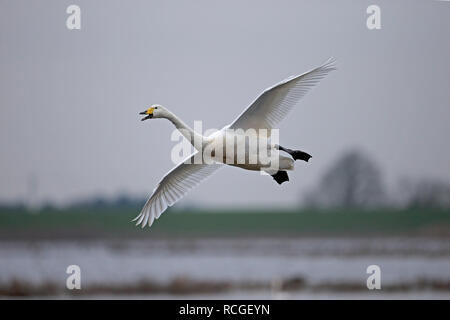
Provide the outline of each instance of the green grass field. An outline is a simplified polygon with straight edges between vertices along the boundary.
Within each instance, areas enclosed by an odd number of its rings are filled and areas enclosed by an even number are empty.
[[[450,235],[450,210],[426,210],[422,209],[396,210],[305,210],[247,210],[243,211],[233,210],[212,211],[204,210],[169,210],[149,229],[136,228],[131,221],[139,211],[139,208],[66,209],[60,210],[47,208],[35,213],[31,213],[24,209],[0,209],[0,238],[46,237],[109,236],[125,235],[134,237],[149,236],[297,236],[324,235],[356,235],[375,234],[402,235],[407,234]]]

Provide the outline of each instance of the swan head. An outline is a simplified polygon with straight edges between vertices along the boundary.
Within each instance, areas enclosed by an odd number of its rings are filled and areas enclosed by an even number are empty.
[[[147,110],[144,111],[139,113],[141,115],[146,115],[145,117],[140,120],[142,121],[154,118],[166,118],[169,114],[168,110],[163,107],[163,106],[155,104],[155,105],[150,106]]]

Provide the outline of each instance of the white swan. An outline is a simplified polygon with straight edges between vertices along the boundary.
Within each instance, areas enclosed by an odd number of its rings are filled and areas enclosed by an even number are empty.
[[[332,58],[320,66],[300,75],[290,77],[266,90],[245,110],[229,125],[212,135],[205,137],[194,131],[175,115],[160,105],[153,105],[141,114],[146,115],[142,120],[158,118],[165,118],[172,122],[177,129],[192,143],[197,150],[214,149],[216,145],[223,144],[224,138],[230,130],[241,129],[245,130],[252,129],[266,129],[269,133],[287,114],[298,101],[315,85],[331,71],[336,69]],[[242,164],[236,163],[236,155],[232,154],[232,160],[225,151],[223,158],[211,160],[203,158],[204,162],[198,164],[194,161],[195,153],[179,164],[167,173],[158,184],[144,206],[140,213],[133,221],[137,221],[136,225],[149,226],[169,207],[179,200],[190,190],[225,164],[239,167],[249,170],[263,170],[270,174],[279,184],[289,180],[286,170],[294,170],[294,160],[301,160],[308,161],[311,156],[305,152],[284,148],[277,144],[272,144],[267,136],[258,135],[258,140],[265,139],[263,143],[267,144],[270,153],[282,151],[286,152],[292,157],[277,156],[279,161],[277,170],[271,171],[267,166],[259,162],[252,164],[246,163]],[[239,134],[234,134],[235,144],[245,143],[245,139]],[[256,151],[245,148],[247,157]]]

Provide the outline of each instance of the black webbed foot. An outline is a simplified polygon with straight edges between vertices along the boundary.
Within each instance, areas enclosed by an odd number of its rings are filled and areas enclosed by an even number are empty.
[[[283,146],[278,146],[278,149],[287,153],[295,160],[302,160],[308,162],[309,160],[312,156],[309,154],[305,152],[298,150],[294,150],[282,147]]]
[[[305,152],[298,150],[294,150],[290,155],[292,156],[294,160],[302,160],[308,162],[309,160],[312,156],[309,154]]]
[[[277,183],[281,185],[283,182],[288,181],[289,181],[289,179],[288,175],[286,171],[278,171],[276,174],[272,175],[272,176]]]

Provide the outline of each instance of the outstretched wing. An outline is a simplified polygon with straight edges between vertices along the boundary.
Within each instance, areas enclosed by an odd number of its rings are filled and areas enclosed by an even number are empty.
[[[335,59],[331,58],[322,65],[303,74],[290,77],[272,87],[267,89],[245,110],[239,116],[229,127],[233,129],[241,129],[246,130],[252,128],[256,130],[261,129],[265,129],[269,130],[275,127],[276,124],[280,122],[305,94],[331,71],[335,69]]]
[[[141,224],[142,228],[146,226],[146,225],[151,226],[154,220],[159,218],[162,213],[170,206],[171,206],[179,200],[190,190],[196,186],[223,165],[219,164],[194,164],[194,154],[193,154],[170,171],[164,176],[149,198],[138,216],[133,221],[137,221],[136,225]]]

